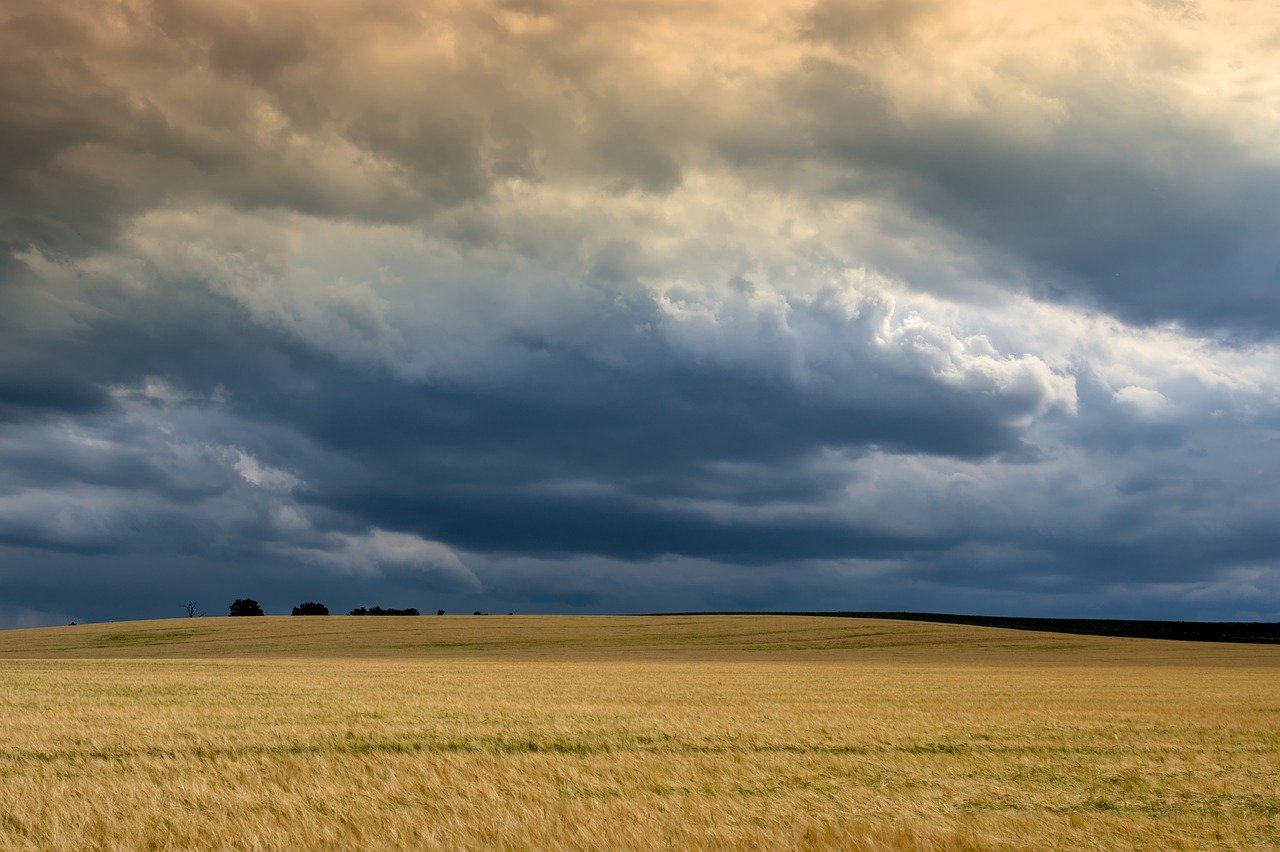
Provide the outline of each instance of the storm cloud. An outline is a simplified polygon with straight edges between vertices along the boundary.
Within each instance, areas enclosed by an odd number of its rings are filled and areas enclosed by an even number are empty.
[[[207,2],[203,0],[0,0],[0,626],[175,614],[193,597],[213,611],[246,594],[281,612],[299,600],[463,610],[946,609],[1007,613],[1280,619],[1280,542],[1272,492],[1280,461],[1280,117],[1280,13],[1268,4],[911,2],[701,3]]]

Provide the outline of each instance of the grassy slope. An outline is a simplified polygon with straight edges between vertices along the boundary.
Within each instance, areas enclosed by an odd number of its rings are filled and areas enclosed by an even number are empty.
[[[1160,641],[1071,635],[909,621],[771,615],[651,617],[563,616],[286,617],[175,619],[0,631],[0,658],[308,658],[490,656],[673,658],[800,656],[808,658],[894,659],[917,658],[938,662],[962,658],[1036,662],[1123,662],[1212,664],[1280,661],[1280,649],[1237,645],[1194,646]]]
[[[0,632],[0,849],[159,848],[914,848],[1178,849],[1280,848],[1280,648],[1058,635],[926,623],[785,617],[593,618],[488,617],[203,619]]]
[[[919,612],[900,612],[840,611],[803,613],[781,611],[752,613],[718,613],[729,614],[818,615],[835,617],[904,620],[1049,632],[1120,637],[1269,644],[1280,644],[1280,622],[1223,622],[1074,618],[1022,617]],[[665,615],[695,615],[712,613],[682,612]]]

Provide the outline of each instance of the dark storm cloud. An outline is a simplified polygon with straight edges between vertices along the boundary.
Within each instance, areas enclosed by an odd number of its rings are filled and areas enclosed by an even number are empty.
[[[2,232],[7,250],[83,251],[109,241],[125,214],[166,202],[216,199],[247,207],[274,207],[383,221],[408,221],[488,196],[497,182],[516,175],[536,181],[590,180],[611,191],[671,192],[687,167],[707,167],[716,149],[771,184],[876,198],[965,239],[997,269],[1015,269],[1039,295],[1087,300],[1139,323],[1173,320],[1212,330],[1268,334],[1277,317],[1277,254],[1272,236],[1280,223],[1280,168],[1231,130],[1188,110],[1160,78],[1193,61],[1160,41],[1148,47],[1150,65],[1102,79],[1090,73],[1030,74],[1003,82],[1055,107],[1048,118],[998,106],[1004,89],[979,94],[997,103],[982,110],[902,109],[895,86],[880,77],[875,57],[919,63],[940,47],[938,23],[959,14],[952,4],[821,3],[794,18],[795,45],[834,46],[835,54],[799,52],[799,66],[759,64],[759,86],[742,92],[729,76],[684,79],[679,87],[655,83],[670,46],[655,40],[650,54],[618,55],[626,39],[653,40],[653,26],[685,26],[694,39],[717,26],[714,12],[681,12],[660,6],[451,9],[363,1],[325,8],[166,0],[150,4],[17,4],[0,26]],[[405,45],[394,57],[375,48],[388,37]],[[815,162],[830,172],[816,187],[806,170]]]
[[[10,375],[0,376],[0,421],[18,419],[26,415],[52,411],[67,412],[90,412],[106,406],[110,401],[102,388],[87,382],[77,376],[53,373],[45,369],[35,370],[10,363],[8,371]]]
[[[789,556],[858,555],[938,545],[928,537],[902,539],[837,520],[727,523],[687,507],[660,505],[663,500],[717,500],[736,505],[817,500],[837,486],[824,470],[800,471],[809,456],[820,449],[862,452],[875,445],[899,451],[983,456],[1018,448],[1018,431],[1001,421],[1001,406],[915,381],[902,386],[883,378],[860,399],[842,400],[725,371],[692,372],[655,354],[642,366],[617,369],[561,358],[520,379],[519,386],[479,390],[440,389],[334,375],[345,405],[333,407],[326,388],[307,398],[283,393],[270,417],[288,421],[358,465],[358,480],[317,478],[318,499],[377,524],[412,531],[471,550],[637,557],[676,553],[751,561]],[[751,463],[750,476],[736,475],[733,462]]]
[[[634,363],[602,363],[592,352],[535,350],[513,378],[479,385],[408,381],[384,369],[353,366],[259,328],[245,328],[242,308],[198,289],[177,286],[158,317],[151,301],[133,306],[119,294],[100,320],[44,348],[46,363],[78,363],[82,380],[119,389],[96,419],[80,421],[110,448],[43,446],[36,430],[0,462],[13,479],[28,486],[75,483],[145,491],[169,501],[190,502],[225,491],[237,477],[226,468],[165,472],[150,442],[167,436],[136,434],[117,410],[126,403],[157,414],[176,405],[188,429],[199,423],[203,440],[242,445],[284,463],[310,484],[302,497],[378,526],[411,531],[471,550],[635,556],[677,553],[755,560],[793,555],[882,553],[905,548],[938,546],[929,536],[904,538],[835,521],[727,524],[688,508],[656,505],[662,500],[705,499],[750,506],[781,500],[815,500],[840,487],[829,471],[804,466],[815,450],[862,453],[874,448],[980,458],[1020,448],[1020,431],[1012,423],[1041,404],[1040,392],[974,395],[919,374],[885,368],[851,377],[838,390],[711,365],[690,365],[660,341],[643,334]],[[598,318],[625,335],[637,319],[625,312]],[[614,493],[573,494],[573,484],[608,485]],[[225,407],[199,396],[212,388],[229,388]],[[244,422],[215,422],[220,406]],[[147,381],[167,383],[148,397]]]
[[[618,63],[610,43],[646,21],[621,9],[543,18],[559,30],[583,29],[575,38],[515,27],[524,12],[436,5],[415,6],[369,0],[328,6],[159,0],[151,3],[71,3],[55,6],[12,1],[0,17],[0,228],[7,254],[34,246],[48,253],[81,253],[110,242],[127,215],[159,204],[216,199],[245,207],[279,207],[325,215],[405,222],[481,197],[500,179],[515,176],[537,178],[545,171],[584,170],[622,191],[632,186],[662,193],[679,184],[680,167],[658,135],[685,126],[671,111],[690,105],[649,86],[643,98],[630,88],[635,81],[602,72]],[[400,44],[400,52],[379,51],[387,41]]]
[[[1198,508],[1151,500],[1091,531],[1091,543],[999,526],[981,533],[992,546],[1013,548],[1023,570],[1008,576],[1011,561],[975,556],[963,548],[973,534],[947,525],[901,530],[892,504],[874,516],[821,510],[850,480],[805,460],[820,448],[863,454],[880,444],[893,451],[982,458],[1017,448],[1021,433],[1003,418],[1022,413],[993,398],[955,393],[916,377],[899,388],[902,376],[860,377],[842,400],[727,370],[695,369],[658,347],[627,367],[594,363],[589,353],[559,352],[508,382],[479,387],[409,382],[384,369],[357,368],[261,329],[246,335],[240,307],[195,288],[187,296],[185,322],[170,299],[166,323],[152,327],[138,361],[126,357],[143,331],[155,319],[144,306],[116,305],[112,318],[62,345],[63,358],[88,361],[90,352],[115,354],[89,368],[100,383],[142,388],[113,396],[114,404],[166,417],[167,429],[156,430],[107,412],[79,423],[96,441],[69,449],[38,429],[0,458],[8,477],[29,487],[101,486],[108,502],[128,504],[93,521],[91,497],[41,509],[38,522],[23,516],[5,538],[8,546],[69,554],[220,554],[234,562],[262,559],[253,542],[291,540],[260,513],[243,514],[227,505],[256,499],[218,447],[240,446],[292,471],[305,484],[292,497],[315,516],[312,530],[358,531],[369,526],[410,532],[473,554],[645,560],[671,553],[714,561],[730,574],[789,560],[850,559],[899,564],[899,574],[936,582],[963,573],[976,588],[1044,588],[1043,576],[1064,572],[1070,583],[1106,581],[1120,568],[1130,580],[1194,578],[1207,557],[1228,563],[1259,557],[1270,544],[1261,526],[1234,544],[1140,527],[1155,515]],[[593,584],[581,580],[559,597],[549,591],[530,599],[570,606],[617,600],[603,574]],[[176,466],[163,449],[177,426],[205,455]],[[771,516],[751,511],[778,501],[808,507],[804,512]],[[146,391],[147,370],[163,363],[167,386]],[[198,394],[211,387],[230,387],[227,403],[218,404]],[[770,605],[764,591],[735,597],[736,605]],[[306,583],[332,584],[312,569]],[[793,590],[788,601],[817,601]],[[745,480],[733,463],[751,465]]]
[[[1276,233],[1280,172],[1266,145],[1265,84],[1237,72],[1261,45],[1228,15],[1191,18],[1135,3],[1009,11],[955,3],[603,4],[212,3],[195,0],[0,3],[0,624],[164,614],[181,601],[255,595],[279,611],[299,597],[323,597],[336,609],[380,603],[463,609],[931,608],[1066,614],[1277,614],[1272,484],[1278,456]]]
[[[1280,225],[1280,164],[1264,159],[1218,129],[1196,122],[1159,97],[1141,90],[1079,91],[1064,85],[1044,93],[1067,104],[1067,115],[1048,130],[1030,137],[1010,133],[1002,115],[897,117],[894,104],[863,73],[817,62],[794,84],[812,146],[800,149],[836,169],[830,191],[889,195],[914,215],[943,223],[996,252],[1022,260],[1033,291],[1052,298],[1081,298],[1138,323],[1175,320],[1211,330],[1243,330],[1252,335],[1271,335],[1280,319],[1280,252],[1273,237]]]

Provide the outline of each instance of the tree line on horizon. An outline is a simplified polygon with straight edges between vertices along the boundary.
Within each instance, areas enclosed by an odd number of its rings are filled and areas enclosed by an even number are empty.
[[[359,606],[349,611],[346,615],[353,616],[418,616],[422,613],[416,608],[385,608],[377,605],[370,607]],[[265,616],[265,612],[256,600],[249,598],[238,598],[229,605],[229,616],[235,617],[254,616]],[[331,614],[326,604],[314,601],[306,601],[293,607],[291,616],[327,616]],[[185,606],[187,617],[197,617],[195,602],[189,601]],[[436,615],[441,616],[446,614],[445,609],[437,609]],[[477,610],[472,615],[487,615],[490,613]]]

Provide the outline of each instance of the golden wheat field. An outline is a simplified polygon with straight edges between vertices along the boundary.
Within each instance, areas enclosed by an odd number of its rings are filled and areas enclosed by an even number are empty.
[[[1260,849],[1280,847],[1280,648],[1072,636],[908,622],[782,616],[626,617],[445,617],[408,618],[217,618],[94,625],[0,632],[0,846],[7,849],[228,848],[631,849],[635,848],[1044,849]]]

